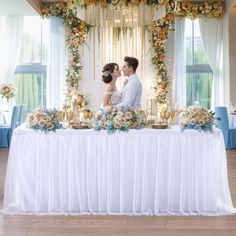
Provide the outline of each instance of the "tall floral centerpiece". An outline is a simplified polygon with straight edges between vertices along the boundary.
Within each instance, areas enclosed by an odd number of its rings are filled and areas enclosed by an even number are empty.
[[[9,101],[9,99],[15,96],[15,90],[16,92],[14,85],[12,84],[2,84],[0,87],[0,93],[2,97],[2,98],[6,98],[7,100],[8,103]]]

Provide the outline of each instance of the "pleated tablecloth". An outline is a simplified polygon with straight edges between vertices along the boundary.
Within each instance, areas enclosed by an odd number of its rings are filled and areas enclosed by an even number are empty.
[[[227,171],[227,162],[222,133],[219,129],[215,129],[213,133],[207,133],[190,130],[181,132],[179,127],[163,130],[144,129],[140,130],[131,130],[127,133],[117,133],[110,135],[105,131],[97,132],[90,130],[78,130],[66,129],[46,134],[28,129],[22,124],[13,133],[9,155],[5,187],[3,213],[16,214],[62,214],[69,215],[90,214],[105,215],[109,214],[124,215],[218,215],[234,213],[229,189]]]

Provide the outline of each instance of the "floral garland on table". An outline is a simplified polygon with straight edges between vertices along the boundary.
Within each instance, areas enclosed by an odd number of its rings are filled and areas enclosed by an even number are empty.
[[[168,1],[168,3],[166,7],[166,16],[158,20],[153,22],[152,39],[152,43],[154,50],[154,55],[152,59],[152,62],[154,66],[157,70],[157,74],[155,83],[153,87],[155,91],[158,105],[159,104],[163,104],[167,103],[168,99],[168,95],[170,87],[170,82],[169,78],[167,74],[167,69],[164,61],[165,59],[165,44],[168,38],[171,27],[174,23],[175,1],[171,0],[172,1]]]
[[[47,17],[54,16],[58,17],[62,19],[66,25],[68,30],[68,34],[66,42],[71,53],[72,59],[70,63],[69,67],[67,71],[67,79],[66,79],[68,90],[68,94],[70,94],[71,90],[74,89],[78,90],[79,82],[82,68],[80,54],[78,46],[85,42],[89,30],[89,26],[84,21],[80,20],[77,16],[76,8],[67,8],[67,5],[63,2],[56,2],[54,3],[43,3],[41,7],[42,17]]]
[[[102,108],[97,111],[94,117],[93,122],[94,129],[97,131],[103,130],[107,130],[108,133],[113,133],[118,130],[119,131],[127,131],[130,129],[139,129],[144,128],[146,124],[145,117],[144,113],[141,111],[130,107],[126,107],[118,108],[114,107],[109,110],[102,109]]]
[[[16,92],[14,85],[12,84],[2,84],[0,87],[0,93],[2,97],[2,98],[6,98],[7,100],[8,102],[9,100],[9,99],[15,96],[15,90]]]
[[[27,126],[35,130],[40,130],[45,132],[46,133],[50,131],[54,131],[55,133],[56,129],[58,129],[62,128],[62,126],[59,122],[59,121],[61,114],[57,109],[49,110],[48,109],[44,110],[40,108],[36,108],[34,112],[28,114],[26,120]]]
[[[179,124],[181,128],[182,132],[183,131],[186,129],[192,129],[200,131],[211,131],[212,133],[212,129],[215,121],[214,114],[212,111],[208,111],[208,110],[202,107],[198,106],[191,106],[187,108],[182,112],[180,113],[179,118]]]
[[[185,17],[189,17],[194,19],[203,17],[212,18],[222,19],[224,15],[224,7],[225,3],[222,1],[211,1],[197,2],[183,1],[177,3],[176,17],[180,17],[184,18]]]

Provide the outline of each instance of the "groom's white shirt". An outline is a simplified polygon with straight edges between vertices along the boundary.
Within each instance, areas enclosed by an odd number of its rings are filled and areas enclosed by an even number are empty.
[[[122,95],[121,103],[120,103],[116,106],[118,107],[127,106],[125,105],[131,106],[137,109],[141,108],[141,99],[142,89],[142,85],[140,80],[136,74],[132,74],[132,75],[128,77],[128,81],[123,90]]]

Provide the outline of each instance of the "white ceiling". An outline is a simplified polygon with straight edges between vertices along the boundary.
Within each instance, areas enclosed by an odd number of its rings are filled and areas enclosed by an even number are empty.
[[[30,5],[26,0],[0,0],[0,16],[15,15],[20,15],[29,16],[38,15],[38,14]]]

